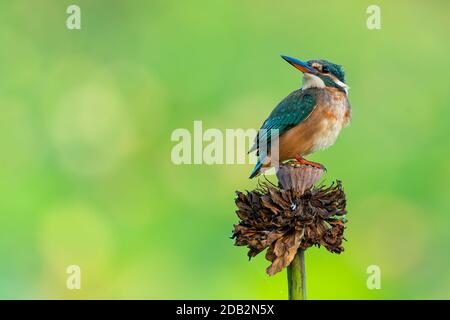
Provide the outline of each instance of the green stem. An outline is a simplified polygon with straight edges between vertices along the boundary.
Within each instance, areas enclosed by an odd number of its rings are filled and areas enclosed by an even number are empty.
[[[304,250],[299,249],[293,260],[287,269],[288,279],[288,288],[289,300],[306,300],[306,284],[305,263]]]

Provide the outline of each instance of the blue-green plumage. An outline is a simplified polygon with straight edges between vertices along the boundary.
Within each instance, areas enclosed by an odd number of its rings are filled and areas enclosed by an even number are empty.
[[[249,152],[257,150],[258,160],[250,176],[251,179],[258,174],[266,157],[267,150],[270,149],[272,138],[272,130],[277,130],[278,137],[293,127],[305,120],[313,110],[315,105],[315,101],[312,95],[306,93],[300,89],[293,92],[282,100],[275,108],[263,124],[259,132],[255,143]],[[260,148],[261,145],[265,145],[265,148]]]

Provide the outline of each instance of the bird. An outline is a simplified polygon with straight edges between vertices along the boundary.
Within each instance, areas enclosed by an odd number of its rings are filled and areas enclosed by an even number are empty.
[[[348,93],[349,87],[346,83],[344,70],[342,66],[323,59],[310,60],[305,62],[285,55],[280,55],[284,60],[303,73],[303,84],[301,88],[292,92],[277,105],[263,123],[253,145],[248,153],[256,151],[258,158],[257,162],[250,175],[250,179],[259,175],[274,165],[275,159],[271,152],[271,146],[277,138],[278,142],[278,163],[292,163],[298,165],[308,165],[320,169],[327,170],[322,164],[304,159],[304,157],[322,149],[328,148],[334,144],[342,128],[347,127],[351,121],[351,106],[348,99]]]

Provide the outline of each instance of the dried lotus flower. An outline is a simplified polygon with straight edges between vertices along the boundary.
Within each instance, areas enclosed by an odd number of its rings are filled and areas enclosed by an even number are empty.
[[[291,263],[299,249],[306,249],[314,245],[321,246],[334,253],[341,253],[344,249],[342,244],[344,237],[346,206],[346,201],[341,182],[337,181],[328,187],[311,187],[321,176],[323,170],[307,167],[299,171],[296,167],[282,166],[277,174],[282,188],[277,187],[267,182],[260,183],[258,189],[244,193],[238,191],[235,202],[238,208],[236,212],[240,220],[234,227],[232,238],[234,238],[236,246],[245,246],[249,249],[248,256],[252,258],[267,248],[266,259],[272,263],[265,271],[270,275],[279,272]]]

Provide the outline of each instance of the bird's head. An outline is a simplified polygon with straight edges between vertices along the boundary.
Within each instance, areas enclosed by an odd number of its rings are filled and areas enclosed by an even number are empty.
[[[330,87],[334,87],[347,93],[349,88],[345,81],[345,74],[342,66],[330,62],[325,60],[311,60],[306,62],[290,57],[282,55],[282,58],[299,70],[303,72],[304,76],[304,83],[302,88],[306,89],[315,87],[319,88]]]

